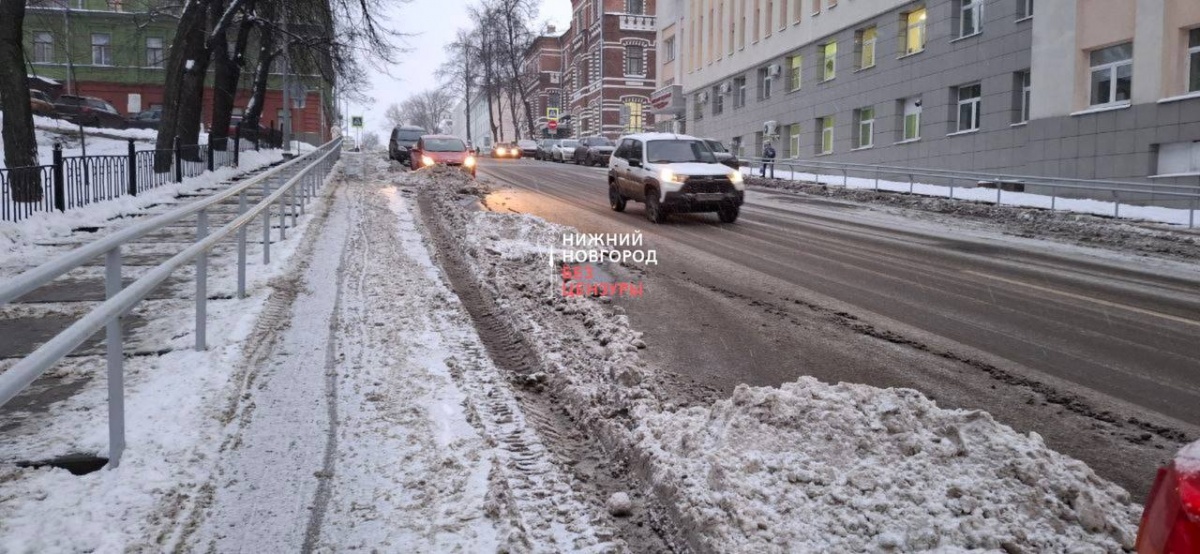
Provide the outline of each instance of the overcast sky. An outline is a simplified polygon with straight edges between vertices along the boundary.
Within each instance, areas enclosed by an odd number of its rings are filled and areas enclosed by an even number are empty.
[[[387,25],[396,31],[413,35],[406,40],[409,51],[401,56],[401,63],[389,70],[390,75],[377,72],[371,76],[372,89],[365,93],[374,103],[366,105],[351,105],[349,116],[360,115],[365,119],[364,131],[376,131],[384,142],[391,132],[383,118],[384,112],[391,103],[399,103],[413,93],[438,86],[435,70],[446,58],[444,46],[453,40],[458,29],[471,27],[475,23],[468,18],[467,7],[478,0],[411,0],[405,4],[398,3],[390,15]],[[542,0],[538,17],[540,23],[551,22],[559,29],[564,29],[571,19],[571,0]]]

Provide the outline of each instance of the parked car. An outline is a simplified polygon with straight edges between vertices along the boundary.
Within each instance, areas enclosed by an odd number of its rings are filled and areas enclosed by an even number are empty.
[[[561,141],[561,139],[544,139],[539,142],[538,149],[535,155],[535,159],[543,161],[550,160],[551,149]]]
[[[716,212],[722,223],[733,223],[738,218],[743,201],[745,188],[742,174],[718,162],[706,143],[701,139],[689,136],[664,133],[645,133],[620,137],[619,145],[610,159],[608,177],[610,207],[615,211],[624,211],[628,200],[645,203],[647,219],[655,223],[663,223],[669,213]]]
[[[140,112],[134,116],[127,119],[126,123],[129,128],[152,129],[158,129],[161,123],[162,111],[162,107],[154,108]]]
[[[460,168],[475,178],[477,161],[475,155],[469,151],[465,141],[457,137],[446,135],[425,135],[420,137],[409,151],[410,167],[415,170],[436,165],[443,165]]]
[[[594,136],[590,137],[586,137],[580,140],[580,146],[575,149],[572,158],[574,163],[578,164],[591,166],[596,165],[607,165],[610,156],[615,149],[615,143],[611,140],[601,136]]]
[[[712,151],[718,162],[723,164],[735,170],[740,169],[740,161],[737,157],[736,153],[729,151],[719,140],[708,138],[703,139]]]
[[[34,115],[50,117],[56,117],[56,111],[54,103],[45,92],[38,90],[31,89],[29,92],[31,109]]]
[[[521,150],[515,145],[511,143],[497,143],[493,148],[491,154],[492,158],[511,158],[513,159],[520,158],[521,154]]]
[[[519,149],[522,157],[533,157],[536,153],[538,149],[538,142],[531,140],[519,140],[516,145]]]
[[[399,126],[394,128],[390,136],[388,148],[389,158],[398,162],[411,164],[410,150],[419,140],[422,136],[427,134],[426,130],[420,127],[414,126]]]
[[[55,103],[55,110],[63,117],[74,123],[94,127],[123,128],[127,125],[125,118],[109,103],[99,98],[73,95],[61,95]]]
[[[575,149],[579,146],[579,141],[574,139],[562,139],[550,149],[551,157],[551,161],[564,162],[573,157]]]
[[[1173,460],[1159,470],[1144,508],[1136,543],[1136,553],[1177,554],[1200,552],[1200,440],[1182,448]]]

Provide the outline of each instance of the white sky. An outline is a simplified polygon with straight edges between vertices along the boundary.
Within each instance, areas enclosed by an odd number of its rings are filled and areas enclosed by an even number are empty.
[[[467,7],[478,0],[411,0],[407,3],[397,2],[386,25],[395,31],[414,35],[407,39],[408,52],[401,55],[399,64],[388,71],[389,75],[381,72],[371,75],[372,88],[364,94],[374,102],[368,105],[351,105],[349,116],[364,116],[364,132],[375,131],[384,142],[391,133],[382,115],[390,104],[398,103],[414,93],[439,86],[435,71],[446,58],[444,46],[453,40],[458,29],[471,27],[475,23],[468,18]],[[571,18],[571,0],[541,0],[541,7],[538,15],[539,29],[546,22],[552,23],[560,30],[565,29]]]

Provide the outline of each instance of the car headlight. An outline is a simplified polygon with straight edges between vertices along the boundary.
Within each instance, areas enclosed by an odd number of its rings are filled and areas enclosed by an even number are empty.
[[[729,175],[730,180],[734,184],[743,184],[744,180],[742,173],[739,171],[732,171]]]
[[[683,177],[679,176],[669,169],[663,169],[660,173],[660,180],[664,182],[677,183],[683,183]]]
[[[431,166],[435,164],[435,162],[431,157],[427,156],[422,156],[422,164],[425,166]]]
[[[464,165],[469,168],[474,167],[476,163],[476,159],[472,156],[467,156],[464,162]]]
[[[498,148],[497,150],[497,154],[501,156],[507,155],[506,154],[506,149],[502,148]]]

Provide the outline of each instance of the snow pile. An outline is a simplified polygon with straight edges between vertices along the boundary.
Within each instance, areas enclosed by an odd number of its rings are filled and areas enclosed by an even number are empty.
[[[1140,511],[1122,489],[1097,477],[1085,464],[1049,450],[1038,435],[1024,436],[979,411],[944,410],[916,391],[847,384],[827,385],[809,377],[777,389],[741,386],[728,398],[709,408],[643,414],[639,445],[654,458],[653,482],[678,491],[680,513],[696,529],[706,529],[702,543],[716,551],[915,552],[946,548],[1002,550],[1010,552],[1118,551],[1132,549]]]
[[[1175,464],[1178,471],[1185,473],[1200,473],[1200,441],[1196,441],[1180,450],[1175,459]]]
[[[556,285],[562,282],[546,255],[569,229],[529,216],[470,211],[468,195],[481,193],[459,175],[433,173],[424,192],[435,195],[438,214],[460,242],[464,257],[511,327],[535,347],[547,392],[617,455],[631,460],[693,550],[721,552],[898,552],[985,549],[1013,552],[1072,551],[1120,551],[1132,548],[1140,510],[1122,489],[1096,476],[1085,464],[1049,450],[1037,435],[1023,436],[980,412],[941,409],[917,391],[845,384],[827,385],[808,378],[779,389],[740,387],[733,397],[704,406],[676,409],[679,398],[663,397],[665,377],[647,366],[637,353],[641,337],[619,307],[588,297],[563,298]]]

